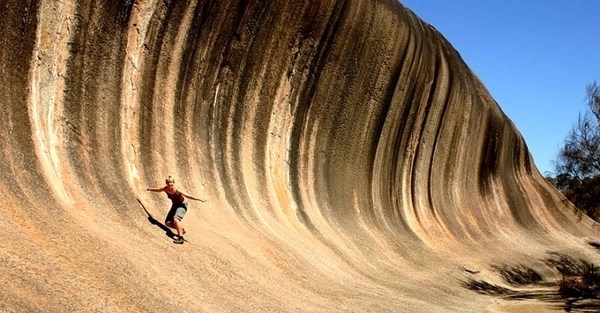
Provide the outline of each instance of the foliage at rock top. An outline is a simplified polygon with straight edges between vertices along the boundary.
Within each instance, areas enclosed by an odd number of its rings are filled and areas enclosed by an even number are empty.
[[[544,263],[550,251],[597,263],[597,251],[587,243],[597,234],[592,220],[574,214],[571,205],[539,174],[520,134],[482,84],[442,35],[394,0],[296,1],[151,1],[28,1],[4,0],[0,22],[0,115],[3,121],[0,133],[0,265],[0,312],[161,312],[483,312],[544,311],[547,303],[494,298],[468,288],[508,290],[504,277],[520,282],[560,279],[560,274]],[[144,191],[146,187],[160,185],[169,174],[184,189],[208,201],[191,203],[184,220],[187,243],[174,246],[163,221],[169,207],[168,197]]]

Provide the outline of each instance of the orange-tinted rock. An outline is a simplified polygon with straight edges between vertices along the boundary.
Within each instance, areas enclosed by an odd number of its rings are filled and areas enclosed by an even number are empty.
[[[539,174],[519,133],[451,45],[438,32],[394,1],[230,1],[4,1],[0,23],[0,114],[4,123],[0,129],[0,230],[0,311],[207,312],[469,312],[502,311],[502,304],[466,288],[464,282],[474,278],[505,286],[493,266],[531,266],[551,281],[556,273],[542,262],[553,251],[586,258],[597,257],[585,241],[595,235],[590,219],[576,217],[572,208]],[[208,201],[191,203],[184,220],[187,244],[175,245],[147,214],[161,224],[170,205],[165,195],[146,192],[145,187],[160,187],[168,175],[174,176],[179,187]]]

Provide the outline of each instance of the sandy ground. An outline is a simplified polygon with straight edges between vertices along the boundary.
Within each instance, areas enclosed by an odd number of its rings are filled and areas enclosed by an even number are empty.
[[[457,53],[437,31],[394,1],[87,1],[6,1],[2,5],[5,17],[0,22],[0,115],[4,121],[0,133],[0,253],[0,312],[416,312],[546,312],[594,310],[594,302],[578,301],[569,305],[557,295],[560,265],[579,266],[581,260],[598,264],[597,229],[591,220],[577,215],[570,204],[540,176],[519,133]],[[146,187],[162,187],[166,176],[173,175],[178,188],[207,201],[191,201],[184,221],[187,242],[177,246],[163,221],[171,203],[164,194],[146,192]]]

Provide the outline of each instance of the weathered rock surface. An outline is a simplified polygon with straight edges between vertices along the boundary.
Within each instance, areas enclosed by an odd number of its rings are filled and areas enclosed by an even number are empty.
[[[550,280],[557,276],[543,261],[552,252],[594,259],[596,254],[587,243],[595,234],[591,220],[576,217],[571,206],[540,176],[519,133],[459,55],[439,33],[393,0],[305,1],[158,1],[2,0],[0,26],[0,114],[4,125],[0,129],[0,228],[0,311],[176,312],[473,312],[522,310],[520,305],[466,289],[465,281],[479,280],[502,286],[508,285],[493,268],[506,265],[531,267]],[[145,192],[146,186],[160,187],[168,174],[176,177],[178,186],[208,201],[191,203],[185,221],[188,243],[174,246],[161,228],[148,222],[148,213],[161,223],[170,205],[166,196]]]

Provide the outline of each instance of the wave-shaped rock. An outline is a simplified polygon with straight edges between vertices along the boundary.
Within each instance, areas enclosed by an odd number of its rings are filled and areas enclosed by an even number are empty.
[[[571,205],[540,176],[520,135],[458,53],[437,31],[393,0],[347,1],[177,1],[173,0],[83,1],[3,1],[0,34],[1,160],[0,233],[0,311],[182,311],[437,312],[474,312],[508,310],[515,305],[467,289],[469,280],[505,284],[495,268],[502,265],[531,266],[550,280],[557,276],[541,262],[551,252],[590,258],[596,257],[585,242],[594,235],[591,220],[576,215]],[[167,198],[145,192],[145,187],[161,185],[167,175],[175,175],[178,185],[208,201],[192,203],[185,220],[188,242],[181,246],[171,244],[160,224],[169,206]]]

